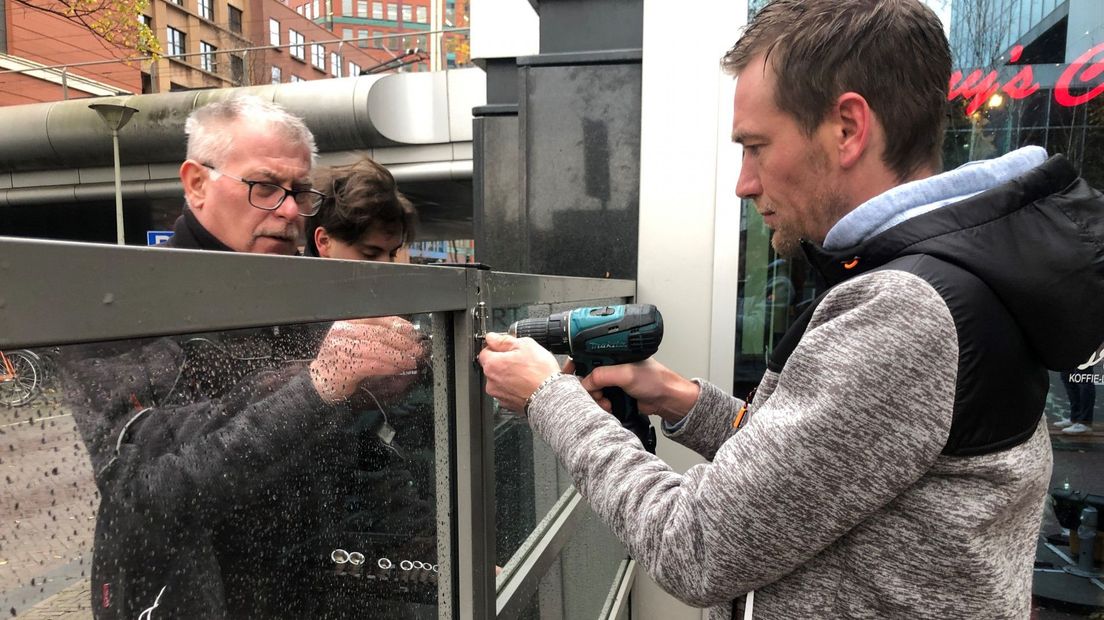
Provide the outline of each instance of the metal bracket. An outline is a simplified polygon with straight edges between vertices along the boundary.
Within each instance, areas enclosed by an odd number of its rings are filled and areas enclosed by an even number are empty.
[[[484,347],[487,331],[488,311],[486,302],[481,301],[472,309],[473,325],[473,341],[474,339],[473,353],[476,358]]]

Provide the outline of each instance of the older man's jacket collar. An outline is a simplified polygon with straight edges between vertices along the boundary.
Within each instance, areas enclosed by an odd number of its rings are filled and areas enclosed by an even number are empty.
[[[173,237],[162,245],[165,247],[185,249],[194,249],[232,252],[234,250],[220,241],[201,224],[190,209],[185,207],[183,213],[176,221],[173,228]]]

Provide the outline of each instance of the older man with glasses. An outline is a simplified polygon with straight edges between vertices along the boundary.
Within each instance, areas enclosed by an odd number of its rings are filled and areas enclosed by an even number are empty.
[[[66,399],[85,441],[101,498],[93,549],[91,603],[95,618],[309,618],[331,616],[322,605],[327,563],[342,531],[341,489],[347,486],[359,452],[349,448],[364,438],[354,434],[361,390],[411,381],[423,365],[427,350],[416,329],[406,319],[387,317],[324,324],[283,326],[69,348],[59,363]],[[310,176],[317,146],[304,122],[275,104],[244,96],[199,108],[187,119],[188,155],[180,169],[187,205],[167,246],[176,248],[289,255],[296,254],[305,218],[316,213],[324,195],[311,187]],[[390,504],[401,504],[403,499],[391,493]]]
[[[303,225],[303,219],[316,213],[324,195],[311,188],[310,175],[317,151],[313,135],[303,122],[280,107],[255,97],[241,97],[208,105],[197,110],[188,118],[185,128],[188,139],[187,158],[180,169],[187,207],[174,226],[174,237],[165,245],[173,247],[273,254],[295,254]]]

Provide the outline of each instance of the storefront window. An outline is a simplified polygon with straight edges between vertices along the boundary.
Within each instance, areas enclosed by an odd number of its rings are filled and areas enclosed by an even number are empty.
[[[1026,145],[1043,146],[1051,156],[1060,154],[1067,158],[1092,187],[1104,188],[1104,12],[1096,0],[924,0],[941,16],[950,41],[954,63],[948,106],[948,126],[943,147],[943,168],[952,169],[970,161],[995,158]],[[1104,510],[1104,447],[1097,413],[1104,398],[1099,392],[1104,384],[1104,357],[1099,354],[1067,373],[1053,373],[1045,410],[1055,455],[1051,492],[1044,515],[1034,578],[1036,618],[1065,618],[1064,612],[1090,613],[1103,607],[1104,583],[1078,572],[1081,516],[1086,506]],[[743,201],[736,348],[735,394],[741,396],[762,378],[767,358],[783,333],[819,291],[806,264],[778,257],[769,245],[770,233],[749,201]],[[1096,534],[1095,571],[1101,568],[1100,534]],[[752,14],[767,2],[763,0],[749,2]]]

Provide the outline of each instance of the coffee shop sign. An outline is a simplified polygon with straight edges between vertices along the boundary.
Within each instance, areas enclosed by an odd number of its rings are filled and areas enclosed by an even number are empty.
[[[1035,80],[1031,65],[1025,65],[1018,73],[1005,83],[1000,84],[997,71],[993,70],[986,74],[981,69],[975,70],[965,77],[962,71],[955,71],[951,76],[948,100],[953,101],[959,98],[967,100],[966,114],[971,115],[1000,91],[1012,99],[1025,99],[1041,87]],[[1054,87],[1054,100],[1060,105],[1068,107],[1083,105],[1104,93],[1104,69],[1104,43],[1090,49],[1079,57],[1064,70]],[[1017,62],[1023,54],[1023,46],[1017,45],[1010,50],[1010,62]],[[1074,95],[1073,90],[1084,91]]]

